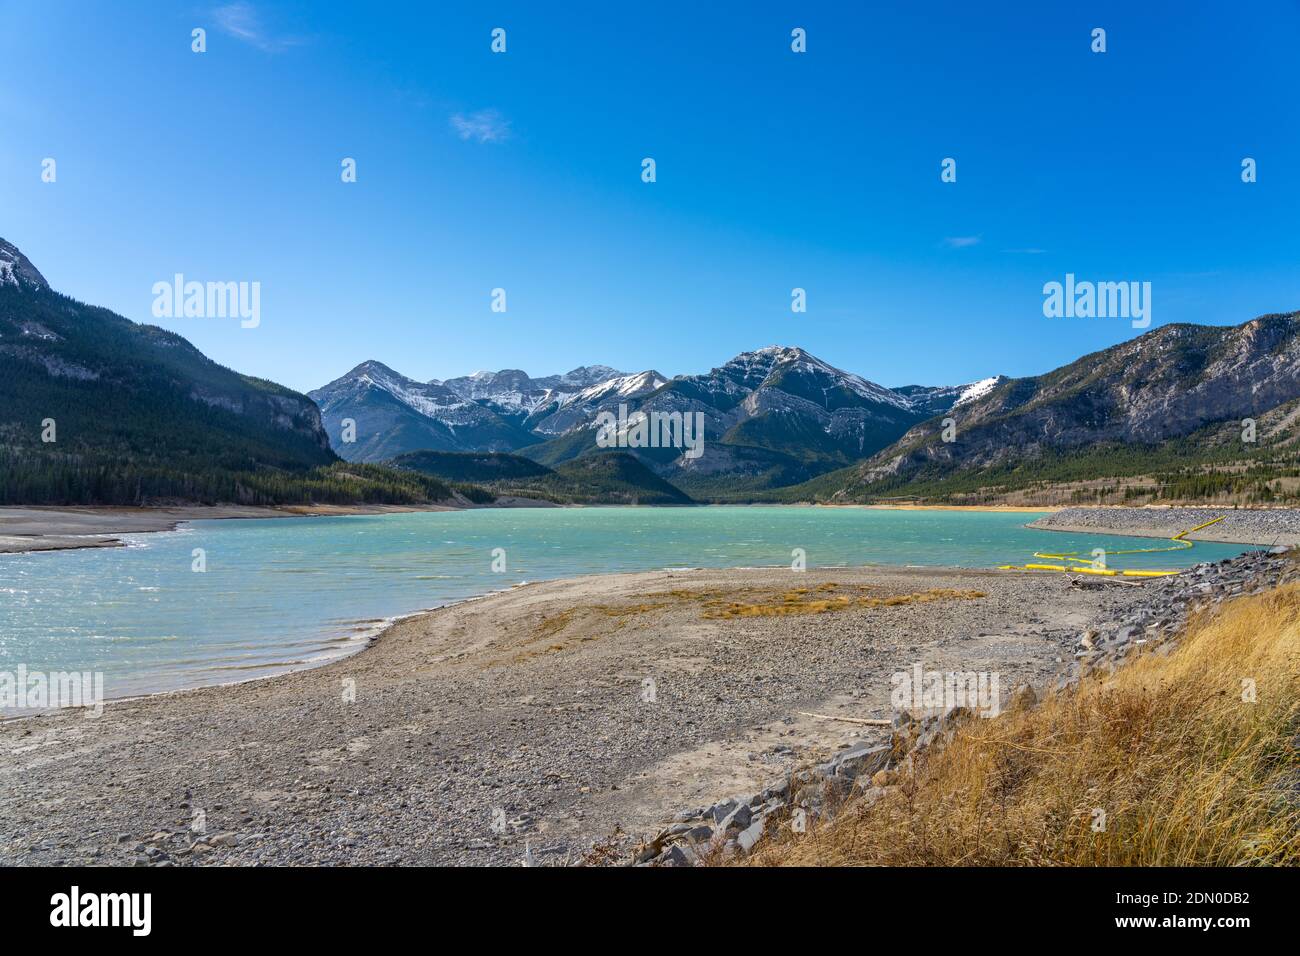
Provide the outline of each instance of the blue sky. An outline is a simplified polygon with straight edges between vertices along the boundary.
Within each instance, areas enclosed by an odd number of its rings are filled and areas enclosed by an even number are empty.
[[[19,245],[58,290],[149,322],[153,283],[171,278],[262,283],[260,327],[219,319],[158,319],[220,362],[306,391],[373,357],[419,380],[513,366],[539,375],[595,363],[674,374],[705,370],[748,348],[791,343],[885,385],[950,383],[1044,371],[1137,334],[1126,319],[1044,318],[1042,285],[1072,272],[1081,279],[1151,281],[1153,322],[1239,323],[1262,313],[1300,309],[1300,92],[1295,65],[1300,19],[1297,3],[721,3],[587,4],[75,3],[0,3],[0,236]],[[1258,160],[1258,183],[1241,183],[1242,157]],[[807,289],[808,312],[790,312],[791,288]],[[1092,28],[1107,29],[1107,53],[1090,52]],[[358,182],[340,182],[342,158],[356,158]],[[792,28],[806,29],[808,53],[790,51]],[[943,158],[957,159],[957,183],[940,182]],[[207,53],[191,52],[192,28],[207,29]],[[642,158],[656,159],[658,182],[641,182]],[[494,287],[507,290],[507,313],[489,310]],[[490,52],[494,27],[506,29],[507,53]],[[57,182],[41,182],[43,158],[57,160]]]

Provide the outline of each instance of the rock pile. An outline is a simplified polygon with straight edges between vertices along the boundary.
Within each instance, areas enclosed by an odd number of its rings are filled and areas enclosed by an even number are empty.
[[[1300,508],[1243,509],[1204,507],[1126,508],[1122,507],[1098,508],[1075,507],[1048,514],[1030,523],[1028,527],[1052,530],[1164,536],[1172,536],[1220,516],[1223,520],[1193,535],[1193,539],[1231,541],[1269,546],[1300,544]]]
[[[1144,585],[1144,594],[1150,597],[1113,624],[1085,631],[1079,638],[1074,669],[1057,686],[1066,686],[1077,682],[1078,677],[1098,669],[1111,670],[1127,656],[1140,648],[1164,654],[1172,650],[1192,615],[1239,596],[1259,593],[1300,578],[1300,565],[1281,548],[1268,551],[1255,551],[1221,562],[1196,565],[1176,576],[1151,580]]]

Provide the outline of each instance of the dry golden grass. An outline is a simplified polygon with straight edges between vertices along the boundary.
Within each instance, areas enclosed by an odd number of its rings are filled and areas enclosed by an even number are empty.
[[[581,605],[541,616],[533,626],[531,635],[512,656],[485,664],[487,668],[522,663],[540,656],[561,652],[615,633],[638,616],[663,612],[675,608],[699,608],[702,619],[713,620],[817,614],[854,608],[881,608],[948,600],[965,600],[986,597],[983,591],[935,589],[909,594],[877,596],[879,588],[867,585],[847,586],[848,594],[841,593],[842,585],[828,581],[811,588],[781,589],[777,588],[679,589],[645,594],[641,602]]]
[[[1292,584],[1267,594],[1233,601],[1218,615],[1195,624],[1179,648],[1167,657],[1148,653],[1110,676],[1087,679],[1077,691],[1051,695],[1035,709],[963,723],[951,743],[918,765],[874,804],[856,798],[829,822],[798,838],[787,832],[749,862],[775,865],[1101,865],[1105,866],[1300,865],[1300,585]],[[1243,680],[1254,681],[1255,703],[1243,700]]]
[[[884,597],[837,595],[829,597],[813,597],[806,587],[783,592],[778,601],[775,595],[752,602],[714,600],[706,603],[703,618],[713,620],[741,618],[820,614],[853,608],[871,609],[952,600],[969,600],[986,597],[985,593],[973,590],[931,589],[925,591]],[[819,592],[830,589],[818,588]]]

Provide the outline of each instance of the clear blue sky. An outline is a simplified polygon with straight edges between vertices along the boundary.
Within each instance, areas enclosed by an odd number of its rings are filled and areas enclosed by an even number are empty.
[[[889,386],[1038,373],[1136,334],[1125,319],[1044,319],[1042,285],[1071,271],[1083,279],[1152,281],[1154,322],[1236,323],[1266,312],[1300,309],[1300,7],[1295,3],[692,3],[438,4],[0,2],[0,235],[19,245],[58,290],[149,322],[152,284],[182,271],[189,279],[260,281],[262,326],[198,319],[161,320],[221,363],[307,390],[372,357],[420,380],[512,366],[540,375],[595,363],[674,374],[705,370],[748,348],[790,343]],[[807,288],[808,313],[790,313],[790,289]],[[340,182],[341,158],[357,158],[358,183]],[[489,311],[491,288],[507,289],[508,313]],[[191,28],[208,29],[208,52],[191,53]],[[808,53],[790,52],[791,28],[807,29]],[[1240,182],[1244,156],[1258,160],[1258,183]],[[1090,52],[1091,28],[1107,29],[1107,53]],[[958,160],[958,182],[940,182],[942,158]],[[658,183],[640,182],[644,156],[657,159]],[[507,29],[507,53],[489,51],[492,28]],[[57,183],[41,183],[42,158],[57,159]]]

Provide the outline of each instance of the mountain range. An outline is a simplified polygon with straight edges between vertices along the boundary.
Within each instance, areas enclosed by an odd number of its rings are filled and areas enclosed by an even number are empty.
[[[630,374],[605,366],[591,366],[534,379],[521,370],[486,371],[444,381],[418,382],[374,361],[364,362],[337,380],[309,393],[319,406],[336,452],[351,461],[382,461],[418,450],[516,452],[549,467],[600,452],[597,424],[602,413],[701,415],[707,454],[690,459],[681,447],[628,449],[657,474],[690,493],[748,491],[791,485],[866,457],[889,444],[919,422],[976,398],[1000,383],[1000,376],[961,386],[887,388],[833,366],[796,347],[774,346],[741,354],[707,373],[667,378],[652,369]],[[345,441],[345,423],[351,421],[356,440]]]
[[[502,495],[536,497],[562,503],[688,503],[692,501],[859,502],[907,497],[952,501],[988,501],[1021,489],[1068,489],[1074,500],[1169,500],[1221,495],[1248,502],[1300,497],[1300,312],[1270,314],[1233,326],[1166,325],[1041,375],[1013,378],[998,375],[961,385],[885,387],[788,345],[746,351],[708,372],[667,377],[652,369],[628,373],[602,364],[537,378],[513,369],[421,383],[372,360],[307,395],[217,365],[179,335],[58,294],[17,247],[0,238],[0,504],[212,502],[490,502]],[[698,458],[680,447],[605,446],[602,423],[620,417],[625,438],[637,413],[701,422],[705,445]]]

